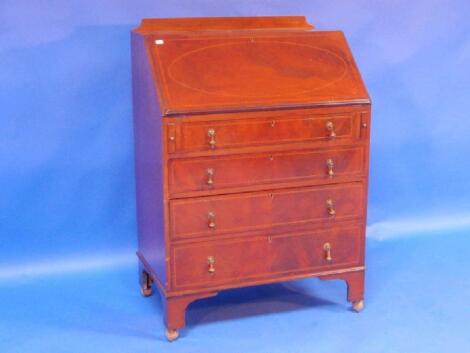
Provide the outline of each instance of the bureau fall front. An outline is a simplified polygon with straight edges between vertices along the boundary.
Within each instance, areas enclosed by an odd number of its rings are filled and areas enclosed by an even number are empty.
[[[370,120],[370,100],[342,31],[317,31],[301,17],[274,17],[163,19],[145,19],[132,34],[132,66],[138,225],[138,253],[142,294],[149,296],[155,287],[162,294],[167,338],[174,341],[185,324],[186,307],[193,301],[213,296],[226,289],[312,277],[343,280],[347,282],[348,298],[356,312],[362,310],[364,303],[364,258],[368,179]]]

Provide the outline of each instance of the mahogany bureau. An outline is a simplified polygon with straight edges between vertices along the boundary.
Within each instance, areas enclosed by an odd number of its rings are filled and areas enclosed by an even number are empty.
[[[178,330],[184,327],[186,307],[193,301],[212,296],[225,289],[311,277],[346,280],[349,300],[356,311],[363,309],[365,231],[368,179],[370,112],[370,99],[342,32],[338,31],[317,31],[300,16],[286,17],[147,19],[132,33],[132,67],[138,226],[139,230],[138,251],[142,294],[151,295],[153,284],[162,293],[167,338],[171,341],[178,337]]]

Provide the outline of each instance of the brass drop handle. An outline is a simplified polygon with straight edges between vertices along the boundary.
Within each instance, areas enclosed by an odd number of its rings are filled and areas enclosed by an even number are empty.
[[[216,133],[215,129],[211,128],[208,130],[209,144],[209,145],[211,149],[215,149],[216,147],[216,142],[215,137],[216,139]]]
[[[332,261],[331,250],[331,244],[327,242],[327,243],[324,244],[323,248],[325,256],[325,260],[329,262]]]
[[[211,274],[215,273],[215,258],[213,256],[209,256],[207,259],[208,268],[208,272]]]
[[[328,175],[331,179],[334,175],[334,161],[331,159],[327,159],[326,163],[328,171]]]
[[[213,168],[208,168],[207,171],[207,184],[211,186],[214,184],[214,179],[213,181],[214,176],[214,172]]]
[[[329,137],[330,139],[334,139],[336,138],[336,134],[335,129],[333,122],[329,121],[328,121],[325,126],[326,128],[329,133]]]
[[[335,216],[336,214],[336,213],[333,202],[331,199],[329,199],[326,201],[326,205],[328,212],[328,214],[331,216]]]
[[[211,211],[209,212],[208,213],[208,226],[210,229],[214,229],[216,227],[215,218],[215,213]]]

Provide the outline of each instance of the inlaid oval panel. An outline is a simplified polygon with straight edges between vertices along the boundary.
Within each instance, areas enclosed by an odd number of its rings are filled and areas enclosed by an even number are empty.
[[[294,96],[303,94],[316,90],[320,90],[341,80],[346,73],[346,63],[342,57],[328,50],[312,46],[291,42],[273,41],[248,40],[241,42],[229,43],[207,46],[190,51],[176,58],[168,67],[168,76],[176,83],[188,89],[214,95],[253,98],[251,97]]]

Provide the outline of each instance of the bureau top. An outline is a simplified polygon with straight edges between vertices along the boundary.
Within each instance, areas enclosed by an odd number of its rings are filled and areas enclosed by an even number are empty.
[[[256,17],[210,17],[188,18],[175,18],[143,19],[139,27],[134,30],[134,32],[145,34],[161,31],[206,31],[229,30],[266,30],[270,29],[283,30],[309,30],[315,27],[308,23],[304,16],[258,16]]]
[[[368,94],[342,32],[336,31],[316,31],[301,17],[267,17],[257,18],[180,19],[144,20],[141,26],[134,31],[133,36],[143,38],[144,45],[140,47],[148,62],[160,103],[161,114],[165,116],[215,112],[231,112],[348,104],[370,104]]]

